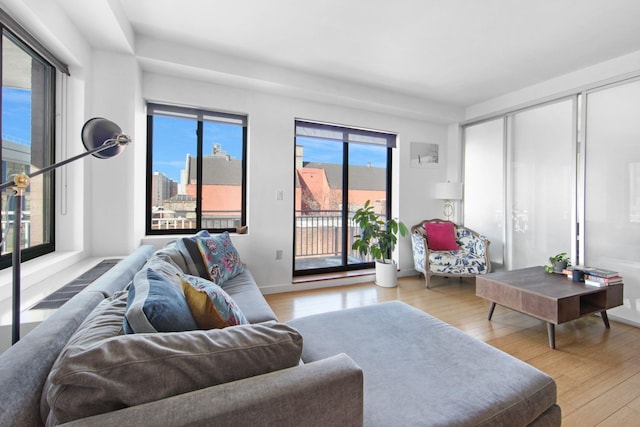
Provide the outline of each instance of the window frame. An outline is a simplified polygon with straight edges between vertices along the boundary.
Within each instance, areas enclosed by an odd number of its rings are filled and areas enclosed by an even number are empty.
[[[241,199],[240,226],[246,226],[247,222],[247,158],[248,136],[248,116],[245,114],[222,112],[197,108],[176,106],[167,104],[147,103],[147,149],[145,229],[147,235],[192,234],[203,229],[213,233],[236,232],[236,228],[215,228],[202,226],[203,220],[202,210],[203,198],[203,168],[204,122],[216,122],[236,124],[242,127],[242,150]],[[196,135],[197,151],[196,155],[197,168],[196,209],[195,207],[196,223],[195,228],[154,229],[152,216],[153,200],[153,120],[154,116],[160,116],[193,119],[196,123],[197,129]]]
[[[56,107],[57,87],[56,72],[61,71],[68,75],[68,67],[57,59],[52,63],[51,58],[55,58],[51,53],[47,51],[31,36],[26,39],[20,36],[26,31],[0,9],[0,79],[3,73],[2,54],[4,50],[3,38],[6,37],[34,60],[44,65],[44,81],[46,88],[44,95],[44,103],[38,107],[44,112],[45,124],[44,131],[46,138],[42,145],[44,166],[52,165],[55,161],[56,135],[55,123],[56,119]],[[27,261],[55,251],[55,205],[56,201],[55,186],[55,170],[40,176],[43,181],[42,191],[43,215],[43,243],[21,249],[21,261]],[[12,265],[12,252],[0,253],[0,270],[8,268]],[[2,109],[2,95],[0,91],[0,114]],[[0,116],[0,130],[2,127],[2,121]]]
[[[341,220],[343,225],[341,234],[342,242],[342,261],[340,266],[313,268],[301,270],[296,269],[296,201],[293,205],[293,237],[293,252],[292,269],[294,277],[336,272],[351,271],[374,268],[375,261],[356,263],[350,263],[346,260],[351,249],[348,244],[349,240],[348,229],[344,224],[348,220],[349,206],[349,143],[361,144],[384,145],[367,142],[366,138],[372,137],[378,139],[384,139],[386,147],[386,194],[385,209],[388,216],[392,217],[392,149],[396,147],[397,135],[393,133],[350,126],[332,124],[302,119],[294,119],[294,151],[297,144],[297,137],[314,137],[322,139],[333,139],[337,141],[340,139],[323,136],[298,134],[298,126],[321,131],[340,133],[343,146],[342,169],[342,203]],[[294,189],[296,181],[297,171],[295,167],[295,154],[294,156]]]

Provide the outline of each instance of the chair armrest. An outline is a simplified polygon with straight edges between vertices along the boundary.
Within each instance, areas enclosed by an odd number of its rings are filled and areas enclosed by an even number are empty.
[[[224,384],[136,406],[67,423],[65,426],[111,426],[134,425],[173,426],[205,425],[210,426],[242,426],[267,425],[290,426],[363,426],[363,374],[361,368],[344,353],[323,360]]]
[[[414,269],[421,273],[426,274],[427,268],[428,247],[425,236],[418,232],[412,232],[411,237],[412,247],[414,263]]]
[[[476,256],[484,257],[486,268],[484,272],[485,273],[491,272],[491,265],[489,255],[489,248],[490,242],[487,237],[476,232],[475,231],[465,227],[459,227],[457,230],[458,241],[460,245],[461,249]]]
[[[459,226],[456,231],[457,235],[457,241],[461,250],[477,256],[485,256],[488,250],[489,240],[484,236],[466,227]]]

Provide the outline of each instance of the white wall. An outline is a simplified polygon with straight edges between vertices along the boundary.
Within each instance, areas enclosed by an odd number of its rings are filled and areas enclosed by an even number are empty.
[[[494,115],[499,112],[511,110],[536,102],[556,98],[565,94],[575,93],[581,90],[607,84],[613,81],[634,77],[640,74],[640,50],[632,53],[604,62],[518,90],[468,107],[465,113],[466,121],[474,120],[483,117]]]
[[[87,232],[89,239],[88,249],[93,256],[123,255],[130,252],[137,247],[142,236],[137,217],[145,211],[137,212],[141,205],[135,198],[140,198],[140,188],[144,189],[144,178],[141,184],[134,179],[144,177],[145,166],[144,153],[140,146],[145,147],[144,132],[140,129],[142,109],[140,98],[140,69],[135,57],[131,55],[98,51],[93,52],[91,83],[92,95],[88,110],[88,117],[102,117],[111,120],[120,126],[123,132],[137,138],[133,146],[126,147],[122,153],[110,159],[101,159],[91,156],[86,161],[86,184],[85,201]]]
[[[398,147],[394,152],[393,208],[396,215],[409,226],[422,219],[438,216],[441,202],[430,200],[430,186],[446,177],[446,160],[439,169],[409,169],[409,145],[412,141],[441,143],[443,159],[446,159],[448,131],[447,126],[317,102],[313,102],[267,93],[146,72],[143,77],[143,96],[147,101],[189,105],[209,109],[241,113],[249,115],[248,168],[248,235],[232,235],[244,262],[248,264],[258,283],[268,292],[271,287],[281,291],[291,287],[293,256],[294,158],[294,119],[301,118],[394,132],[398,134]],[[403,238],[398,248],[400,269],[405,272],[411,270],[413,264],[409,238]],[[275,193],[279,190],[284,191],[284,199],[277,202]],[[275,250],[283,250],[283,260],[275,260]],[[135,216],[137,221],[144,221],[144,211]]]

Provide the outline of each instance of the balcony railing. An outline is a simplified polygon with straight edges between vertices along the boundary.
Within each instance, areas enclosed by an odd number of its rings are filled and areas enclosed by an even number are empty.
[[[2,239],[1,248],[1,253],[8,253],[13,251],[13,239],[12,235],[14,226],[14,211],[9,211],[4,213],[3,213],[1,221],[1,236],[5,238]],[[23,248],[29,248],[31,245],[31,219],[30,211],[22,211],[23,217],[21,221],[22,232],[21,241]]]
[[[312,268],[313,262],[303,262],[309,260],[333,259],[332,264],[341,262],[343,233],[342,210],[296,210],[295,215],[295,249],[296,269]],[[203,228],[235,228],[241,224],[240,217],[240,212],[216,211],[207,211],[203,217]],[[182,216],[167,218],[152,218],[152,228],[156,230],[181,229],[196,229],[195,219]],[[350,263],[371,262],[370,256],[363,258],[355,251],[351,250],[355,235],[359,233],[358,228],[353,221],[354,212],[349,212],[347,224],[347,256]]]
[[[296,260],[315,257],[342,257],[342,240],[343,233],[342,211],[336,210],[297,210],[295,217],[296,241],[295,254]],[[367,262],[371,261],[369,256],[363,259],[357,252],[351,249],[354,239],[354,235],[359,234],[359,230],[353,221],[354,212],[348,212],[347,231],[347,257],[355,262]],[[298,264],[302,267],[302,263],[295,262],[298,270]]]
[[[241,211],[204,211],[202,219],[202,229],[234,229],[241,225]],[[152,218],[152,230],[191,229],[196,229],[196,220],[193,218],[188,218],[184,215],[176,214],[175,212],[159,211],[155,214],[172,215],[171,217],[156,217]]]

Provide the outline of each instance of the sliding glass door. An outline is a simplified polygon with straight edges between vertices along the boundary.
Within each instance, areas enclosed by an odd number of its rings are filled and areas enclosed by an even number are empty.
[[[294,275],[302,275],[371,267],[373,262],[369,257],[363,258],[351,249],[353,238],[358,232],[351,220],[355,211],[364,205],[367,200],[371,201],[377,214],[383,217],[389,216],[390,206],[391,147],[395,146],[395,135],[372,131],[296,120],[295,231],[295,248]]]

